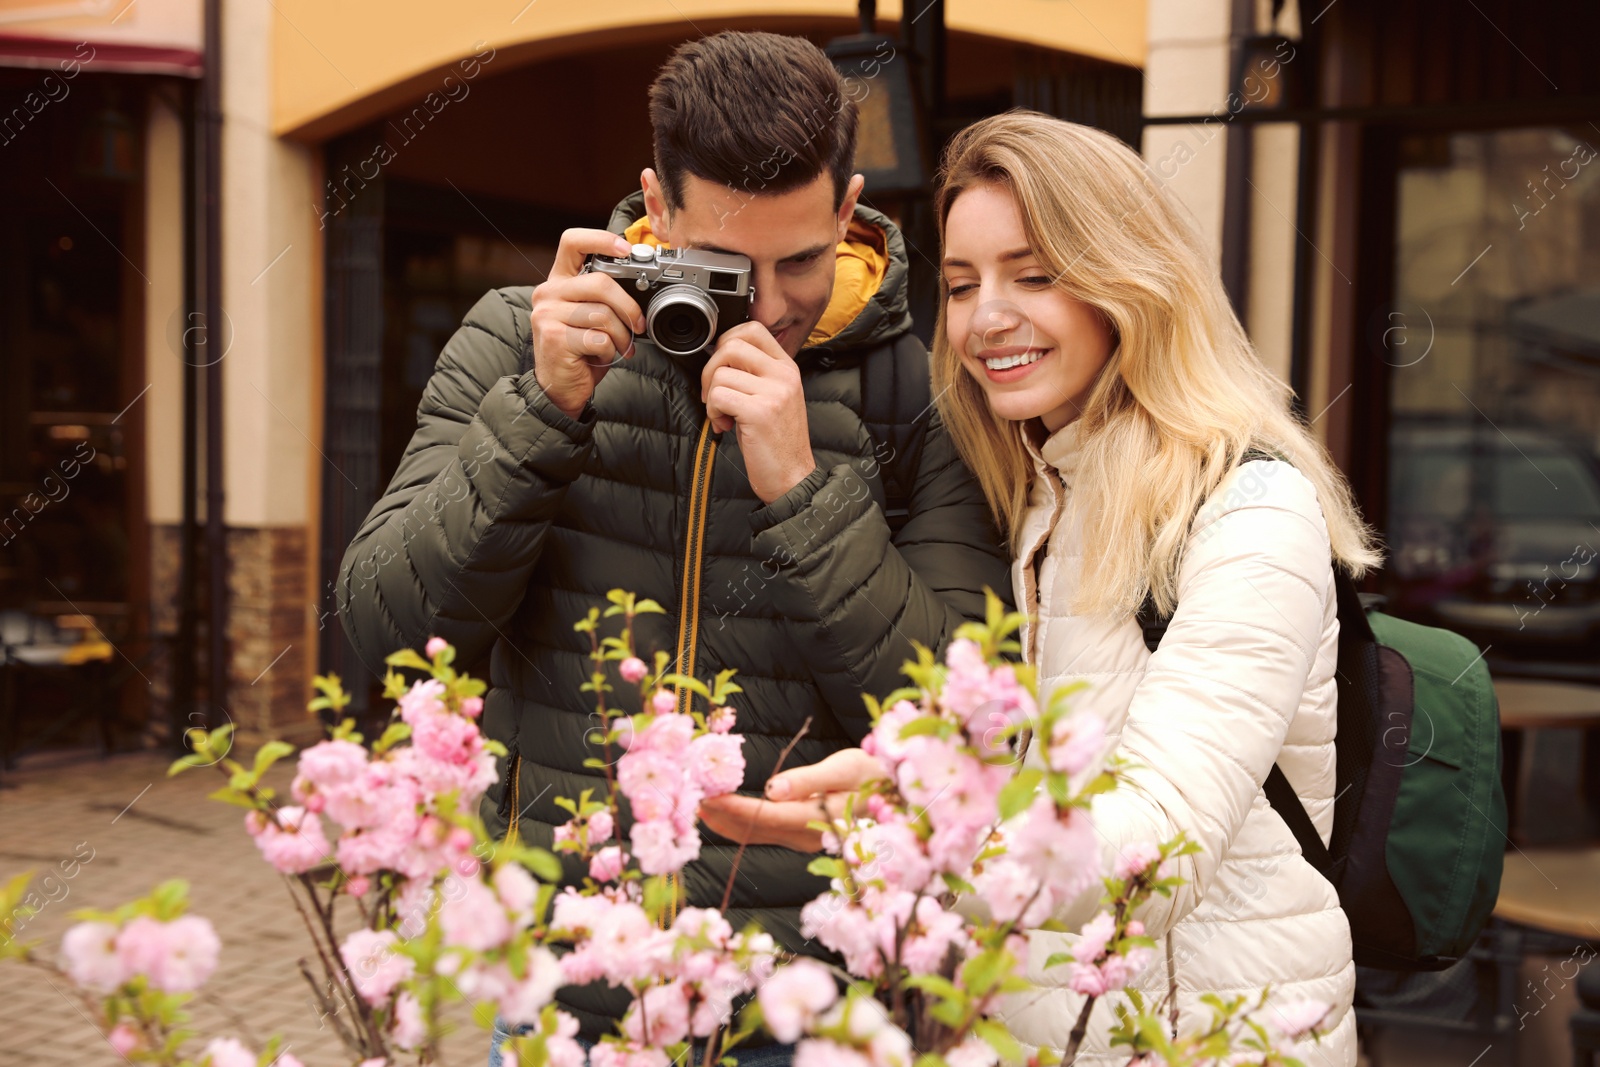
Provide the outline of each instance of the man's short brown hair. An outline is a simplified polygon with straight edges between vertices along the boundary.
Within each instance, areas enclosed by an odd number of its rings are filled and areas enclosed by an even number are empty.
[[[685,173],[725,185],[744,195],[785,192],[809,184],[825,171],[833,177],[835,208],[841,205],[853,167],[857,129],[857,111],[834,67],[821,50],[803,38],[765,33],[728,31],[682,44],[670,57],[651,86],[649,97],[656,167],[669,210],[682,207]]]

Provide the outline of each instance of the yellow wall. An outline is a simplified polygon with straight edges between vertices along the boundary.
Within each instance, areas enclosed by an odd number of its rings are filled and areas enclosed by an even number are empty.
[[[474,51],[478,41],[504,54],[506,68],[594,47],[597,35],[634,42],[712,32],[732,22],[749,28],[762,20],[853,19],[855,0],[527,0],[454,0],[446,5],[430,0],[277,0],[273,5],[273,130],[280,135],[315,141],[345,131],[437,86],[451,64]],[[947,0],[947,25],[953,30],[982,34],[1137,66],[1144,63],[1146,4],[1121,0]],[[887,0],[878,7],[881,20],[898,21],[902,4]]]

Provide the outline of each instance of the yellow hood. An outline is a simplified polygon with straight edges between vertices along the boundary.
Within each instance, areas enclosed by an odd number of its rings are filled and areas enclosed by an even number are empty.
[[[825,344],[852,322],[866,307],[883,283],[889,264],[884,233],[876,227],[853,218],[844,240],[837,245],[836,273],[829,304],[806,341],[806,348]],[[658,247],[668,247],[653,234],[647,215],[636,220],[623,233],[624,239],[631,243],[643,243]]]

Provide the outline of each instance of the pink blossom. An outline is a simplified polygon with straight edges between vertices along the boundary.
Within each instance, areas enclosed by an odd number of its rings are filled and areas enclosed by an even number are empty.
[[[940,871],[961,874],[967,871],[977,854],[986,835],[984,827],[968,824],[952,824],[936,828],[926,845],[926,851],[935,868]]]
[[[1078,939],[1073,948],[1073,956],[1076,961],[1087,964],[1097,962],[1106,951],[1116,932],[1116,922],[1111,913],[1103,910],[1083,926]]]
[[[969,1036],[961,1044],[945,1053],[945,1059],[948,1067],[992,1067],[1000,1060],[997,1052],[986,1042],[975,1036]]]
[[[208,1063],[210,1067],[256,1067],[257,1057],[235,1038],[216,1038],[205,1046],[203,1062]]]
[[[461,714],[472,719],[480,718],[484,705],[483,697],[471,696],[462,699],[460,705]]]
[[[890,886],[915,892],[922,890],[934,872],[923,850],[922,843],[909,825],[903,822],[880,823],[863,826],[858,837],[858,844],[865,857],[858,870],[859,875],[871,879],[880,879]]]
[[[850,974],[868,978],[877,977],[883,971],[883,959],[878,948],[880,941],[872,918],[865,909],[851,902],[841,894],[829,893],[814,899],[801,908],[801,931],[804,936],[815,938],[825,946],[843,955]]]
[[[733,729],[736,719],[736,713],[734,707],[727,705],[723,705],[711,710],[707,717],[707,727],[712,733],[723,734],[729,733]]]
[[[668,756],[675,756],[684,752],[692,741],[695,727],[693,719],[686,714],[660,714],[643,730],[637,732],[630,746],[630,753],[643,749],[658,752]]]
[[[445,714],[446,710],[443,701],[445,686],[441,681],[431,678],[415,682],[410,690],[398,697],[399,712],[403,721],[415,726],[417,718],[432,714]]]
[[[547,1067],[586,1067],[586,1054],[584,1048],[575,1040],[580,1028],[576,1019],[566,1013],[557,1011],[555,1033],[546,1035]]]
[[[524,867],[514,863],[507,863],[497,869],[491,877],[498,899],[512,915],[519,926],[531,925],[538,888],[533,878]]]
[[[774,1037],[785,1044],[797,1041],[820,1013],[831,1007],[838,999],[837,985],[831,973],[820,964],[809,959],[802,958],[778,969],[757,994],[763,1017]]]
[[[589,1054],[590,1067],[667,1067],[669,1061],[665,1052],[655,1048],[644,1048],[636,1045],[610,1042],[603,1042],[593,1047]]]
[[[807,1039],[797,1044],[792,1067],[874,1067],[865,1055],[851,1048],[828,1039]]]
[[[667,818],[677,805],[684,783],[682,766],[670,756],[635,742],[635,746],[622,756],[617,765],[618,786],[632,806],[635,818],[646,821]]]
[[[639,658],[631,656],[621,661],[618,668],[620,676],[630,684],[638,684],[648,673],[648,666]]]
[[[937,972],[944,963],[951,947],[965,942],[965,922],[959,914],[945,910],[934,897],[924,896],[917,900],[914,929],[921,929],[918,935],[905,937],[901,952],[901,962],[912,974],[931,974]]]
[[[670,822],[659,820],[635,822],[630,831],[630,842],[633,854],[642,872],[648,875],[665,874],[677,871],[700,855],[701,841],[698,833],[692,826],[687,834],[680,834]]]
[[[677,696],[672,692],[665,689],[660,689],[652,696],[651,705],[654,712],[659,715],[666,715],[674,712],[677,705]]]
[[[405,862],[405,858],[413,843],[413,837],[403,824],[397,823],[372,829],[365,829],[346,834],[339,839],[335,853],[340,868],[350,875],[366,875],[387,869],[399,869]]]
[[[1075,774],[1086,768],[1098,757],[1105,742],[1105,722],[1097,716],[1085,713],[1066,715],[1057,720],[1052,727],[1046,758],[1051,769],[1060,773]]]
[[[210,922],[197,916],[187,916],[168,922],[161,922],[145,915],[130,921],[117,936],[117,950],[126,974],[144,974],[154,988],[171,993],[192,992],[200,987],[215,970],[221,945]]]
[[[905,725],[925,715],[922,709],[906,700],[900,700],[881,714],[869,738],[872,742],[872,754],[892,765],[905,758],[907,742],[900,739],[900,731]]]
[[[1072,963],[1069,968],[1068,987],[1074,991],[1086,996],[1102,996],[1108,991],[1106,977],[1098,966],[1092,964]]]
[[[412,741],[417,750],[431,758],[445,764],[466,764],[483,751],[483,735],[473,721],[463,717],[447,713],[418,715],[413,725]]]
[[[107,1040],[118,1055],[126,1059],[140,1044],[140,1037],[138,1033],[128,1022],[124,1021],[117,1024],[107,1035]]]
[[[536,1024],[543,1009],[553,999],[555,992],[563,983],[562,970],[559,960],[550,950],[537,946],[529,952],[527,961],[528,971],[527,976],[513,982],[507,992],[499,998],[500,1013],[505,1020],[514,1025]]]
[[[592,935],[593,947],[599,956],[599,962],[607,977],[616,984],[647,973],[655,935],[659,932],[641,907],[630,902],[614,904],[595,920]]]
[[[615,826],[612,814],[609,810],[602,809],[591,814],[587,819],[588,831],[588,845],[592,848],[612,838],[615,831]]]
[[[269,819],[255,836],[255,843],[265,859],[278,871],[285,874],[301,874],[321,864],[330,857],[331,852],[319,818],[300,807],[290,806],[278,809],[276,823]]]
[[[951,642],[946,652],[947,675],[945,685],[940,695],[940,703],[952,711],[961,722],[967,722],[976,710],[990,698],[990,668],[980,647],[972,640],[963,638]]]
[[[67,973],[77,985],[96,992],[108,993],[118,988],[131,976],[118,950],[118,930],[113,924],[102,922],[84,922],[76,925],[68,930],[62,941],[62,952]]]
[[[370,890],[371,886],[370,879],[364,875],[357,875],[349,878],[345,888],[349,896],[358,897],[364,896]]]
[[[658,1047],[673,1044],[686,1039],[689,1031],[689,1001],[687,989],[680,981],[654,986],[645,992],[628,1012],[622,1023],[622,1031],[633,1043]]]
[[[429,659],[435,658],[443,653],[449,646],[447,641],[441,637],[436,636],[431,638],[426,642],[425,649],[425,653]]]
[[[340,955],[359,995],[370,1005],[381,1006],[395,988],[414,974],[414,961],[397,950],[398,939],[392,930],[378,931],[359,929],[350,934],[340,947]]]
[[[403,1051],[411,1051],[421,1045],[426,1035],[425,1025],[418,999],[411,992],[401,992],[396,999],[392,1018],[391,1031],[396,1047]]]
[[[983,872],[974,882],[978,897],[988,904],[991,917],[999,923],[1017,923],[1027,928],[1032,928],[1047,920],[1053,910],[1053,894],[1045,887],[1039,885],[1022,865],[1006,856],[985,861]]]
[[[348,780],[324,785],[318,782],[318,789],[326,798],[325,813],[342,826],[353,829],[371,827],[390,822],[401,812],[414,812],[420,800],[415,782],[396,774],[393,763],[385,761],[375,761],[360,768],[357,774]]]
[[[1080,809],[1070,809],[1058,817],[1055,806],[1047,796],[1040,796],[1033,802],[1022,825],[1015,834],[1012,855],[1027,868],[1039,882],[1049,885],[1064,899],[1070,899],[1097,881],[1101,875],[1101,860],[1096,836],[1087,814]]]
[[[513,933],[504,905],[481,880],[459,880],[445,889],[445,900],[440,910],[439,921],[446,944],[475,951],[487,951],[505,944]]]
[[[387,1060],[383,1057],[375,1057],[362,1061],[356,1067],[387,1067]]]
[[[1306,1036],[1325,1021],[1333,1008],[1329,1003],[1316,1000],[1304,1000],[1288,1004],[1270,1003],[1267,1019],[1283,1036],[1291,1040],[1297,1040]]]
[[[687,748],[688,771],[695,782],[707,796],[716,796],[734,792],[742,784],[745,772],[745,762],[742,752],[743,737],[731,734],[710,733],[695,739]]]
[[[1152,865],[1160,860],[1160,847],[1152,842],[1140,841],[1126,844],[1121,848],[1113,870],[1114,878],[1125,879],[1143,874]]]
[[[590,877],[601,883],[613,881],[621,874],[625,866],[625,856],[620,846],[612,845],[602,849],[591,858],[589,870]]]
[[[354,781],[368,764],[368,752],[361,745],[345,740],[326,740],[303,750],[298,757],[298,773],[317,788],[324,789]]]

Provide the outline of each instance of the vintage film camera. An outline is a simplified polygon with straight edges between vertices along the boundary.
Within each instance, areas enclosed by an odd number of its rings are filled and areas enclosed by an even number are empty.
[[[629,257],[589,256],[584,270],[608,274],[626,287],[630,285],[642,294],[636,298],[647,321],[645,335],[662,351],[675,356],[691,356],[708,348],[725,331],[748,320],[755,291],[751,283],[752,264],[746,256],[691,249],[657,248],[643,243],[633,245]]]

